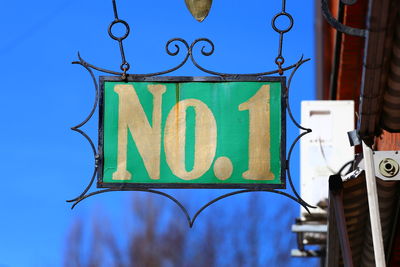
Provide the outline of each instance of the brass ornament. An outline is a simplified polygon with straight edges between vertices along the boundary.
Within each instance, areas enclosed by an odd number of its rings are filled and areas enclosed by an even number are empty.
[[[186,5],[192,15],[197,21],[202,22],[208,15],[211,8],[212,2],[212,0],[185,0]]]

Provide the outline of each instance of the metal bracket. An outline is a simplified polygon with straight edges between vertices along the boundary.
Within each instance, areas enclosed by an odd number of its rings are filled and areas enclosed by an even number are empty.
[[[400,181],[400,171],[399,173],[400,156],[399,151],[374,151],[373,154],[374,163],[375,171],[375,176],[382,180],[389,181]],[[365,170],[365,162],[363,158],[358,165],[359,169]]]
[[[321,5],[322,13],[328,23],[339,32],[354,36],[365,37],[367,36],[368,31],[365,29],[354,28],[343,24],[336,19],[332,14],[329,9],[329,7],[328,0],[321,0]],[[341,0],[342,4],[350,5],[354,4],[358,1],[356,0]]]
[[[361,139],[358,134],[357,130],[355,130],[351,131],[347,132],[347,133],[351,147],[352,146],[360,145],[361,143]]]

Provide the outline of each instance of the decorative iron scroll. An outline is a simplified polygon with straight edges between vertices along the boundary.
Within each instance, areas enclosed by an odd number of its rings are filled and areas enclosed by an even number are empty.
[[[309,208],[315,208],[303,200],[295,189],[291,176],[290,167],[290,161],[294,147],[303,136],[311,132],[311,129],[301,126],[294,117],[291,111],[289,100],[289,93],[292,79],[298,69],[306,62],[311,59],[303,59],[303,55],[297,63],[283,67],[285,61],[282,52],[284,34],[292,28],[294,21],[291,15],[285,12],[285,6],[286,0],[282,0],[282,11],[273,17],[272,26],[280,35],[278,55],[275,60],[278,67],[277,69],[263,72],[246,74],[240,74],[224,73],[211,70],[200,65],[197,61],[194,55],[195,48],[198,43],[204,43],[200,51],[202,56],[211,56],[214,52],[215,47],[212,41],[206,38],[201,38],[197,39],[190,44],[185,40],[181,38],[174,38],[168,41],[165,46],[166,53],[171,56],[176,56],[180,54],[184,54],[182,61],[174,67],[167,70],[152,73],[142,74],[127,74],[130,66],[125,57],[123,41],[129,34],[129,23],[119,19],[115,0],[112,0],[114,11],[115,19],[110,25],[108,31],[111,38],[118,41],[122,59],[120,67],[121,71],[113,71],[98,67],[87,62],[78,54],[78,60],[71,63],[83,66],[89,73],[94,83],[95,95],[93,106],[87,118],[77,125],[71,128],[83,136],[89,143],[93,151],[94,163],[94,170],[88,184],[81,194],[75,198],[67,201],[73,203],[72,208],[86,198],[102,193],[118,191],[139,191],[157,194],[168,198],[178,205],[185,215],[187,219],[189,226],[192,227],[195,221],[202,211],[214,203],[227,197],[239,194],[251,192],[269,192],[285,196],[297,202],[301,205],[309,212]],[[202,207],[191,217],[185,207],[176,199],[167,193],[157,190],[141,188],[124,188],[122,184],[120,188],[109,188],[88,193],[94,182],[99,170],[98,162],[99,156],[98,151],[88,134],[81,129],[93,116],[99,104],[99,85],[93,72],[93,70],[109,74],[117,75],[124,79],[128,77],[133,77],[137,80],[144,80],[148,77],[158,76],[174,72],[179,69],[190,60],[195,67],[206,73],[224,78],[239,79],[243,77],[258,77],[276,74],[283,75],[284,71],[292,70],[284,90],[284,98],[289,116],[292,122],[304,132],[297,136],[291,145],[286,158],[286,171],[289,184],[294,196],[286,192],[276,189],[245,189],[236,191],[220,196],[209,202]],[[291,24],[285,29],[278,29],[275,23],[278,16],[285,16],[289,18]],[[113,35],[112,28],[117,23],[125,24],[126,30],[124,35],[120,37]]]
[[[345,25],[341,23],[336,19],[334,18],[329,9],[328,0],[321,0],[321,4],[322,12],[327,22],[334,28],[338,31],[345,34],[362,37],[366,37],[367,35],[367,30],[363,29],[355,28]],[[358,0],[341,0],[342,3],[346,5],[351,5],[355,4]]]

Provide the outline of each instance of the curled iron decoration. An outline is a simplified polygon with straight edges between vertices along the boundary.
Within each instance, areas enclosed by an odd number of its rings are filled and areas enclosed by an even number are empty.
[[[190,50],[188,43],[184,39],[180,38],[173,38],[168,41],[165,46],[166,53],[171,56],[176,56],[180,54],[181,49],[182,49],[180,45],[183,45],[186,49],[186,54],[181,62],[176,66],[170,69],[158,72],[143,74],[125,74],[127,78],[128,77],[139,77],[143,78],[147,77],[158,76],[170,73],[182,67],[188,61],[189,57],[189,48]],[[98,67],[89,63],[82,59],[78,52],[79,64],[87,67],[104,73],[121,76],[121,78],[124,74],[123,72],[114,71]],[[170,47],[174,44],[174,48]]]
[[[99,157],[95,146],[90,136],[80,129],[82,127],[92,118],[97,108],[99,100],[99,89],[97,81],[93,72],[89,66],[85,65],[83,61],[78,54],[80,61],[76,61],[71,63],[82,65],[89,73],[91,77],[94,84],[95,92],[95,96],[94,103],[91,110],[89,114],[82,122],[75,126],[71,127],[71,130],[77,132],[83,136],[87,140],[91,147],[94,157],[95,167],[91,178],[89,183],[81,194],[77,197],[66,202],[76,202],[83,198],[90,189],[94,181],[97,174],[98,168],[98,159]]]
[[[187,220],[189,227],[192,228],[196,220],[201,213],[207,208],[216,202],[223,199],[236,195],[245,193],[256,192],[266,192],[273,193],[284,196],[297,202],[301,205],[308,211],[309,206],[305,204],[298,201],[298,199],[287,193],[274,189],[267,189],[257,190],[245,189],[232,192],[222,195],[210,201],[204,205],[195,213],[192,218],[184,205],[172,196],[164,192],[156,190],[150,189],[127,189],[122,187],[120,188],[106,189],[95,191],[84,196],[75,201],[76,202],[72,205],[72,209],[80,202],[89,197],[100,194],[110,192],[127,191],[142,192],[146,192],[155,194],[160,195],[169,199],[177,205],[184,214]]]
[[[365,37],[367,36],[367,30],[365,29],[361,29],[348,26],[341,23],[336,19],[333,16],[330,11],[328,3],[328,0],[321,0],[321,5],[322,13],[328,23],[339,32],[354,36]],[[342,3],[346,5],[351,5],[355,4],[358,0],[341,0]]]
[[[236,73],[225,73],[221,72],[213,71],[200,65],[194,56],[197,44],[204,43],[200,51],[201,55],[208,57],[214,54],[215,46],[212,41],[207,38],[199,38],[193,41],[190,46],[187,41],[181,38],[173,38],[168,41],[165,46],[166,53],[171,56],[178,56],[181,52],[182,46],[186,49],[186,53],[184,57],[180,63],[176,66],[167,70],[157,72],[142,74],[133,74],[125,73],[126,77],[143,78],[163,75],[166,74],[171,73],[179,69],[186,64],[189,58],[193,65],[197,68],[205,73],[222,77],[254,76],[265,76],[269,75],[278,74],[282,71],[287,71],[296,68],[300,61],[301,64],[309,60],[301,58],[299,62],[283,68],[263,72],[255,73],[238,74]],[[122,76],[125,74],[122,72],[114,71],[103,68],[98,67],[87,62],[78,53],[79,63],[84,66],[101,72],[110,74],[115,75]]]
[[[289,116],[291,120],[295,125],[299,129],[305,131],[298,135],[292,143],[289,150],[288,155],[286,162],[287,162],[286,167],[287,176],[289,181],[290,186],[293,192],[296,196],[300,203],[304,206],[312,208],[316,208],[314,206],[310,205],[302,199],[300,195],[298,193],[295,188],[291,177],[290,166],[290,162],[293,150],[295,146],[302,137],[312,132],[312,129],[303,127],[304,126],[300,125],[294,117],[291,111],[289,99],[289,95],[291,83],[293,77],[296,72],[304,62],[302,57],[298,62],[292,72],[288,80],[285,94],[284,98],[285,98],[287,108]],[[309,212],[308,208],[306,210]]]
[[[200,43],[201,42],[205,43],[202,47],[200,51],[203,56],[210,56],[214,53],[215,47],[212,41],[206,38],[199,38],[194,41],[190,46],[189,52],[191,61],[194,65],[195,66],[202,71],[209,74],[223,77],[227,77],[250,76],[264,76],[276,74],[280,74],[281,71],[286,71],[292,69],[296,67],[298,63],[291,65],[287,67],[264,72],[254,73],[241,74],[225,73],[213,71],[206,68],[200,65],[196,60],[194,56],[194,52],[196,45]],[[305,59],[301,58],[300,62],[304,63],[310,59]],[[210,49],[207,49],[206,45],[208,45]]]

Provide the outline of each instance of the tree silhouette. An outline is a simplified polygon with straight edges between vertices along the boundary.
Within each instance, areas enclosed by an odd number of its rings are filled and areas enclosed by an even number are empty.
[[[189,228],[179,209],[171,205],[167,205],[163,199],[157,198],[149,194],[135,194],[132,201],[132,222],[130,228],[113,226],[103,217],[99,219],[94,219],[92,225],[84,225],[79,219],[72,225],[67,238],[67,247],[63,266],[70,267],[87,267],[114,266],[118,267],[135,266],[197,267],[228,266],[291,266],[290,250],[294,244],[294,234],[290,234],[290,227],[295,217],[287,205],[273,215],[262,209],[264,200],[255,192],[239,201],[234,202],[235,208],[226,209],[216,205],[209,209],[195,225],[196,231]],[[117,239],[118,230],[126,235],[126,242]]]

